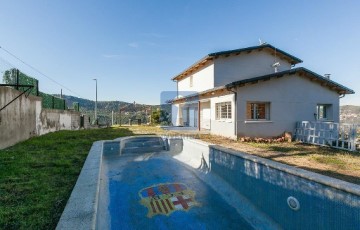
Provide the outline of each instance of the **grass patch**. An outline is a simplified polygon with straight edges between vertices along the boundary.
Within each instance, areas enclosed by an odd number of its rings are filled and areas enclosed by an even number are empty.
[[[6,149],[0,151],[0,229],[55,229],[58,221],[74,186],[81,169],[93,142],[99,140],[110,140],[119,137],[133,135],[135,134],[127,128],[113,127],[115,128],[98,129],[74,131],[61,131],[33,138]]]
[[[320,163],[334,166],[338,168],[345,169],[347,164],[346,163],[345,161],[335,156],[315,156],[314,155],[313,160]]]

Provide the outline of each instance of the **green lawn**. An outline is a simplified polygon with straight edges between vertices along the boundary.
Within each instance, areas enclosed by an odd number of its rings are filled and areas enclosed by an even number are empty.
[[[33,138],[6,149],[0,151],[0,229],[53,229],[55,228],[72,190],[93,142],[99,140],[110,140],[122,136],[134,135],[128,128],[113,128],[72,131],[61,131]]]

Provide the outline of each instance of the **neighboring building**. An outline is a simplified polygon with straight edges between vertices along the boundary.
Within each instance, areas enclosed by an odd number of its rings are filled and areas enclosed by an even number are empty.
[[[307,120],[308,121],[321,120],[339,122],[339,99],[346,94],[353,94],[354,91],[331,80],[327,77],[321,76],[305,68],[291,68],[303,61],[269,44],[262,45],[234,50],[212,53],[203,58],[172,79],[177,82],[178,96],[172,102],[172,123],[176,126],[189,126],[209,130],[213,134],[234,138],[243,136],[258,137],[273,137],[281,135],[285,132],[293,132],[297,121]]]

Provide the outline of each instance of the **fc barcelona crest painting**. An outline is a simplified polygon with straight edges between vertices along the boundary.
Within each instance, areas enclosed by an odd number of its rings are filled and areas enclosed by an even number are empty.
[[[143,189],[138,193],[141,199],[140,203],[145,206],[148,210],[147,216],[150,218],[158,214],[167,215],[167,216],[178,210],[183,211],[187,211],[193,207],[199,205],[195,200],[195,192],[189,189],[185,184],[179,183],[165,183],[163,184],[157,184]]]

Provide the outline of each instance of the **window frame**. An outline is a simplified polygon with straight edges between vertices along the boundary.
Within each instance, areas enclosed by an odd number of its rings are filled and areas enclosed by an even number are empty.
[[[267,101],[247,101],[246,106],[246,120],[249,121],[272,121],[270,120],[271,118],[270,113],[271,103]],[[260,114],[263,114],[264,119],[260,117]],[[262,109],[264,111],[258,111]],[[261,108],[262,106],[263,108],[263,109]],[[250,108],[250,112],[249,110]],[[250,117],[249,115],[250,113]]]
[[[220,121],[227,121],[232,120],[232,102],[230,101],[224,101],[226,102],[221,102],[215,103],[215,120]]]
[[[316,107],[316,120],[323,121],[327,121],[332,120],[331,111],[332,104],[317,104]]]

